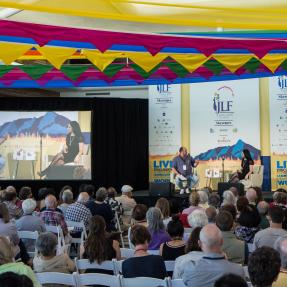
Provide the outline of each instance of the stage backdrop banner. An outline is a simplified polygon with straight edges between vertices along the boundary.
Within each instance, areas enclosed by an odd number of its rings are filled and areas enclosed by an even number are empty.
[[[271,168],[272,190],[276,190],[278,188],[287,188],[287,76],[280,76],[278,77],[273,77],[269,79],[269,86],[270,108],[270,135],[271,157]]]
[[[170,178],[170,172],[172,164],[172,159],[177,152],[181,144],[181,85],[158,85],[149,87],[149,182],[168,182]]]
[[[252,80],[229,81],[193,84],[190,85],[190,152],[200,163],[196,171],[200,177],[200,187],[206,186],[212,183],[214,189],[218,181],[223,181],[223,176],[222,172],[224,168],[224,181],[228,180],[230,174],[240,168],[242,149],[249,149],[253,158],[259,163],[260,157],[260,133],[259,100],[259,83],[258,79],[250,79]]]

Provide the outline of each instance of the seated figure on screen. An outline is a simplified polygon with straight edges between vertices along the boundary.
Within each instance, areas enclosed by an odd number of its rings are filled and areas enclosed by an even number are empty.
[[[187,151],[186,147],[180,147],[179,152],[179,154],[173,159],[172,166],[172,171],[176,176],[176,183],[177,185],[180,189],[180,194],[183,194],[186,189],[186,193],[189,193],[189,189],[190,189],[198,183],[199,179],[196,175],[193,174],[193,168],[197,167],[199,163],[198,161],[194,160],[194,158],[187,153]]]
[[[41,177],[46,176],[49,170],[52,167],[56,165],[64,165],[64,164],[73,162],[75,163],[79,163],[80,159],[80,157],[83,153],[83,148],[84,144],[83,141],[83,136],[78,122],[76,121],[71,121],[68,125],[68,133],[66,137],[66,143],[62,151],[56,155],[55,156],[52,160],[50,164],[47,168],[37,174]]]

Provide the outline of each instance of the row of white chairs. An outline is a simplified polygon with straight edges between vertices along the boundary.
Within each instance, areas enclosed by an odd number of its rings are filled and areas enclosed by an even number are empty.
[[[123,276],[117,275],[111,275],[96,273],[91,273],[81,274],[75,271],[73,274],[69,274],[54,272],[46,272],[42,273],[36,273],[36,276],[40,284],[54,284],[74,286],[77,287],[91,285],[101,285],[113,287],[135,287],[133,286],[142,287],[186,287],[186,286],[181,279],[176,279],[174,280],[168,277],[164,279],[160,279],[144,277],[130,278],[123,278]]]

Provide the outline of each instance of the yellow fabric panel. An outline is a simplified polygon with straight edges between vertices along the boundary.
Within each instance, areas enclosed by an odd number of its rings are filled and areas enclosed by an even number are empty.
[[[57,13],[70,15],[130,21],[152,23],[179,25],[232,28],[271,29],[283,30],[287,28],[286,16],[287,12],[287,1],[283,0],[248,0],[225,0],[203,1],[159,0],[145,0],[141,1],[135,0],[69,0],[67,6],[67,0],[58,0],[54,1],[48,0],[31,0],[27,1],[19,0],[0,0],[0,7],[7,7],[26,10],[31,10],[52,13]]]
[[[31,44],[16,44],[12,43],[0,42],[0,59],[7,65],[11,64],[14,61],[24,54],[26,52],[32,48],[34,46]]]
[[[274,73],[278,67],[283,61],[287,59],[287,54],[268,54],[259,60],[263,63],[268,69]]]
[[[225,66],[227,69],[233,73],[250,60],[253,56],[252,54],[246,55],[231,55],[214,54],[213,57],[215,59]]]
[[[208,60],[208,59],[205,55],[201,54],[172,54],[171,57],[176,61],[183,66],[190,72],[192,72],[201,66],[204,62]]]

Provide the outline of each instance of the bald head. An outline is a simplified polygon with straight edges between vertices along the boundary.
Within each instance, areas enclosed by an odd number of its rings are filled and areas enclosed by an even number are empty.
[[[254,188],[249,188],[246,192],[246,197],[248,200],[250,204],[252,204],[256,203],[257,199],[257,194],[256,190],[252,189]]]
[[[218,227],[214,224],[207,224],[207,225],[203,227],[200,233],[200,240],[199,242],[202,249],[205,253],[209,253],[212,252],[217,253],[221,253],[221,247],[223,243],[223,239],[222,234]]]
[[[53,195],[48,195],[45,199],[45,205],[47,209],[55,209],[57,205],[57,200],[55,196]]]
[[[86,192],[81,192],[78,197],[78,200],[77,201],[81,203],[86,203],[89,199],[89,194]]]
[[[266,201],[260,201],[257,206],[257,207],[259,214],[264,215],[266,215],[268,213],[269,205]]]

